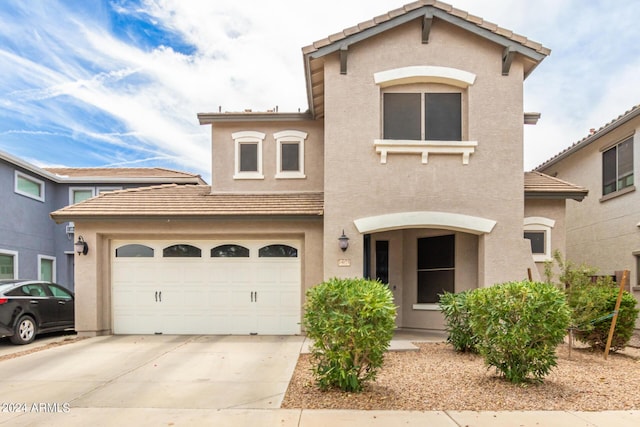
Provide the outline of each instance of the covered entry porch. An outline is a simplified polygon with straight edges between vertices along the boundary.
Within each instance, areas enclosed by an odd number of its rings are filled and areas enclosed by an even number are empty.
[[[443,329],[443,318],[438,305],[439,294],[446,292],[460,292],[478,287],[482,282],[479,277],[484,265],[483,236],[491,231],[495,225],[495,221],[477,217],[443,212],[409,212],[357,219],[354,223],[364,238],[363,264],[365,277],[376,279],[388,284],[393,294],[398,313],[396,324],[398,328]]]

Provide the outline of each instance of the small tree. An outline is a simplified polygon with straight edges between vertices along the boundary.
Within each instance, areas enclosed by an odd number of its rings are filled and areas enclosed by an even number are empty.
[[[570,312],[563,293],[553,285],[544,283],[524,282],[511,282],[475,290],[467,296],[467,300],[470,316],[470,325],[478,340],[477,346],[487,365],[495,367],[509,382],[518,383],[526,381],[531,375],[535,381],[541,381],[557,363],[555,348],[563,341],[570,319]]]
[[[345,391],[361,391],[365,382],[375,379],[378,369],[383,365],[384,353],[388,348],[395,328],[396,309],[393,303],[393,296],[388,287],[380,282],[363,279],[343,279],[333,278],[308,290],[306,296],[304,323],[308,337],[312,340],[311,355],[315,364],[313,372],[319,386],[322,390],[337,387]]]
[[[440,296],[439,305],[445,318],[445,327],[448,334],[447,341],[452,344],[455,350],[461,352],[477,352],[477,340],[468,321],[470,316],[467,303],[467,298],[471,290],[458,293],[452,293],[446,292]]]

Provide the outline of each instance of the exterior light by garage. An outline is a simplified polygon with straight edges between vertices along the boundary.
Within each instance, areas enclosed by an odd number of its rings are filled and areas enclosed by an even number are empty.
[[[76,241],[74,245],[76,253],[79,255],[87,255],[88,251],[88,245],[85,241],[82,236],[79,236],[77,241]]]
[[[346,251],[349,245],[349,239],[345,234],[344,230],[343,228],[342,234],[338,239],[340,248],[343,252]]]

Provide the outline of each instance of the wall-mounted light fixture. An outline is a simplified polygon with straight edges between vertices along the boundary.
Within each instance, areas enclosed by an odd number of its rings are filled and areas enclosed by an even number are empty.
[[[349,239],[345,234],[344,230],[343,228],[342,234],[338,239],[340,248],[343,252],[346,251],[349,245]]]
[[[88,245],[85,241],[82,236],[79,236],[77,241],[76,241],[74,245],[76,253],[79,255],[87,255],[88,251]]]

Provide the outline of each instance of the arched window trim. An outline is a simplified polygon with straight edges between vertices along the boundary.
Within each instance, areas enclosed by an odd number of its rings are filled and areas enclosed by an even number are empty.
[[[118,258],[153,258],[155,255],[155,249],[146,245],[137,243],[132,243],[130,244],[126,244],[118,247],[115,251],[115,256]],[[132,255],[134,256],[122,254],[119,253],[122,249],[134,247],[134,246],[150,250],[150,256],[148,251],[142,252],[138,255]]]
[[[190,244],[178,243],[176,244],[170,245],[163,248],[163,252],[162,254],[163,258],[202,258],[202,250],[198,247]],[[171,254],[166,251],[176,247],[180,246],[191,248],[198,250],[193,254],[187,255]]]
[[[285,244],[270,244],[261,247],[258,252],[260,258],[298,258],[298,249],[292,246]],[[286,251],[283,255],[269,254],[267,248],[274,248],[279,247]]]
[[[218,245],[214,247],[210,250],[210,258],[250,258],[250,249],[243,245],[230,243],[228,244],[224,244]],[[224,247],[232,247],[241,248],[238,255],[221,255],[217,256],[213,254],[215,250]]]

